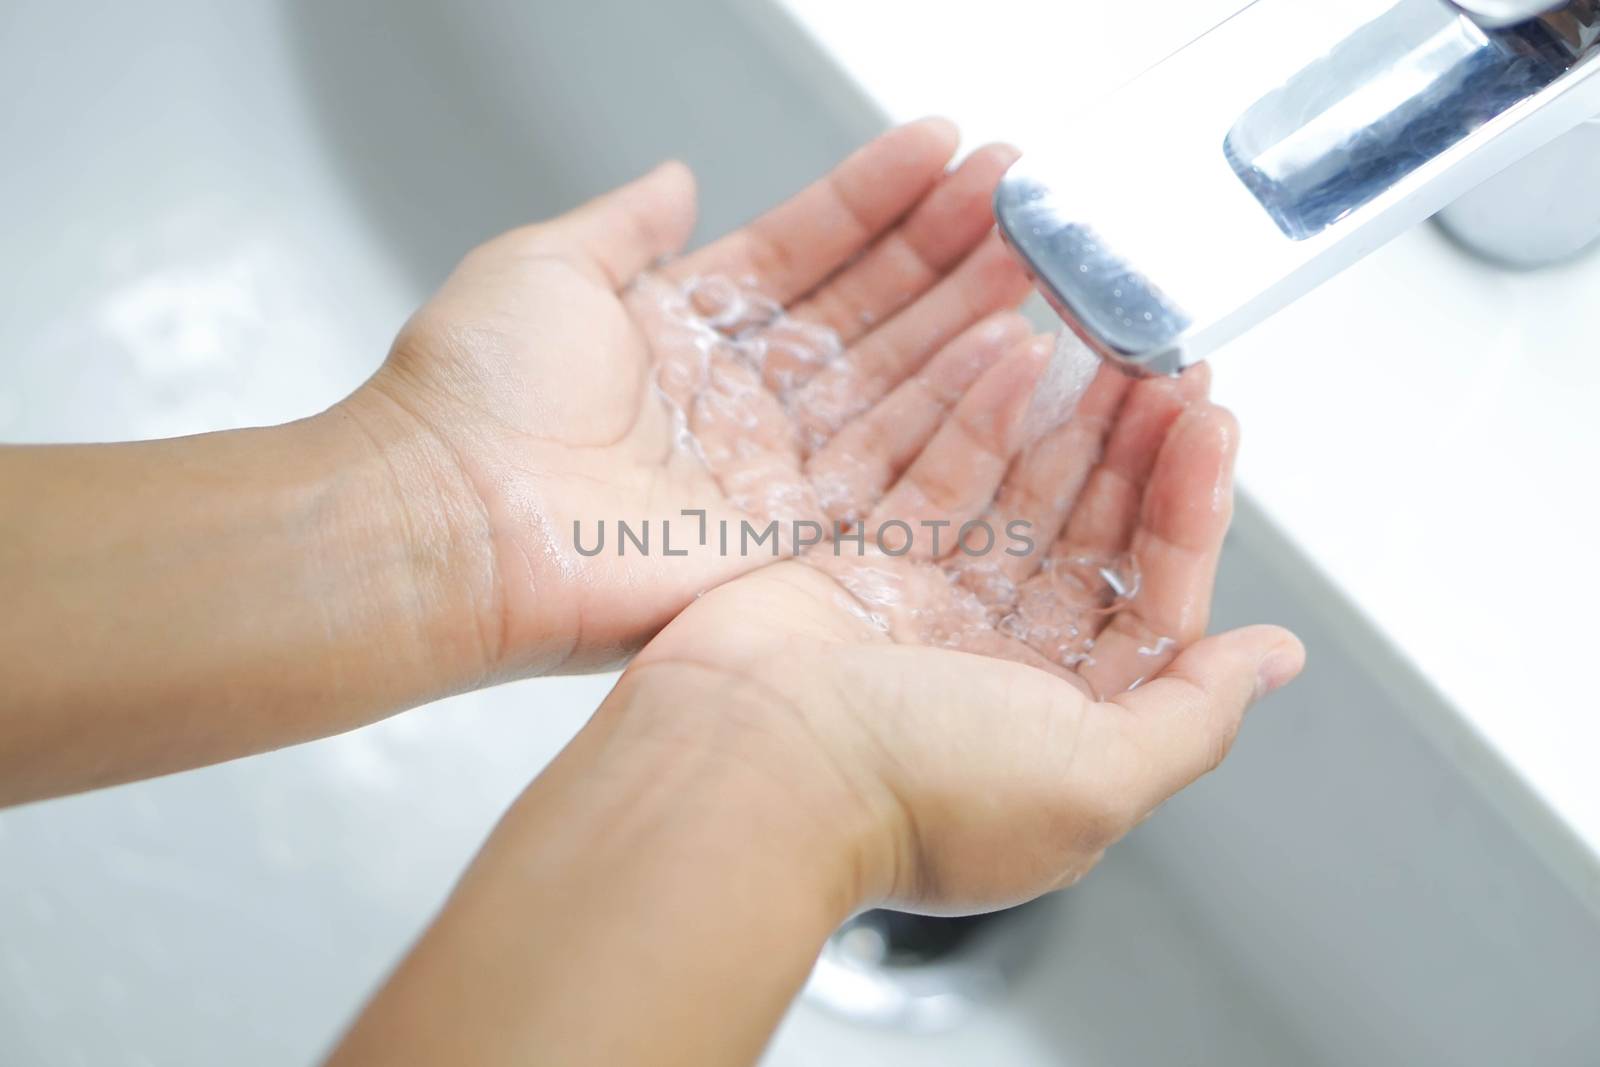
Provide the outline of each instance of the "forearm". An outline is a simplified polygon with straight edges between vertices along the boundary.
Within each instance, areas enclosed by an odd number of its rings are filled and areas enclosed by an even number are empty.
[[[10,803],[182,769],[333,733],[473,683],[484,662],[471,583],[461,578],[471,550],[438,507],[406,507],[400,486],[451,477],[451,467],[425,438],[375,434],[341,407],[288,426],[145,443],[0,449],[0,651],[0,803]]]
[[[790,734],[798,721],[758,688],[699,668],[664,665],[628,675],[587,728],[509,812],[439,918],[332,1058],[338,1067],[372,1064],[691,1064],[701,1067],[752,1063],[803,983],[825,936],[871,893],[854,858],[873,832],[853,802],[824,777],[803,771],[785,749],[808,743]]]

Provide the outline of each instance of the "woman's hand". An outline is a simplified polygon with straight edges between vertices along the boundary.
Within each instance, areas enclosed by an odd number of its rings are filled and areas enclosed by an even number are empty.
[[[866,502],[868,531],[893,518],[924,532],[904,556],[859,555],[852,545],[827,546],[732,582],[698,600],[644,650],[630,671],[645,688],[652,672],[675,663],[719,675],[731,693],[765,692],[768,703],[729,699],[733,726],[702,695],[664,715],[637,717],[637,728],[728,750],[740,731],[781,739],[751,749],[782,754],[768,774],[792,784],[799,808],[829,812],[828,823],[849,829],[854,903],[969,912],[1014,904],[1075,881],[1117,840],[1168,797],[1221,762],[1250,703],[1298,674],[1304,653],[1291,633],[1266,625],[1204,638],[1218,558],[1230,517],[1237,428],[1231,415],[1207,401],[1205,367],[1176,380],[1129,381],[1112,369],[1100,372],[1073,419],[1027,449],[1027,403],[1047,359],[1038,343],[1023,345],[986,373],[893,484]],[[1002,542],[973,555],[955,544],[954,532],[968,522],[1029,531],[1036,551],[1008,555]],[[934,552],[925,531],[948,522],[943,550]],[[972,548],[989,542],[973,527]]]
[[[694,224],[694,189],[689,171],[674,163],[554,221],[505,234],[469,254],[440,292],[408,323],[379,374],[343,406],[395,460],[399,498],[430,513],[417,524],[429,527],[445,516],[473,630],[481,635],[489,674],[510,675],[599,668],[622,661],[699,594],[763,561],[697,549],[687,558],[576,553],[573,524],[661,523],[700,510],[710,523],[821,512],[808,470],[840,435],[872,418],[873,407],[971,326],[1018,302],[1028,290],[1021,270],[991,234],[990,193],[1015,153],[999,146],[979,150],[952,173],[944,173],[958,137],[949,123],[931,119],[892,131],[855,154],[829,176],[741,231],[660,268],[656,276],[636,284],[642,272],[680,252]],[[752,424],[732,425],[708,407],[685,411],[705,461],[674,447],[678,429],[659,391],[686,388],[700,353],[663,311],[659,289],[708,278],[757,290],[767,313],[785,307],[793,316],[775,330],[826,327],[838,333],[849,369],[770,359]],[[963,339],[946,375],[957,392],[1024,330],[1013,316]],[[803,390],[818,403],[780,404]]]
[[[1019,902],[1075,881],[1129,828],[1224,756],[1248,704],[1296,675],[1304,654],[1292,634],[1266,626],[1203,638],[1215,567],[1230,509],[1234,420],[1204,399],[1205,371],[1133,384],[1107,370],[1093,383],[1075,418],[1028,447],[1029,398],[1046,364],[1045,346],[1025,339],[980,377],[948,420],[909,419],[917,384],[901,387],[896,433],[869,437],[894,455],[861,465],[844,509],[861,517],[869,548],[888,518],[915,524],[919,544],[903,556],[857,555],[848,538],[736,579],[698,599],[645,648],[592,721],[512,808],[436,923],[348,1035],[331,1062],[339,1067],[385,1063],[752,1064],[808,973],[824,937],[857,908],[884,903],[925,911],[971,912]],[[1035,552],[963,554],[950,534],[965,521],[1030,529]],[[951,522],[938,553],[923,522]],[[1097,587],[1085,560],[1119,570]]]
[[[573,523],[655,525],[698,510],[708,523],[817,509],[816,474],[851,449],[894,384],[915,375],[956,396],[1024,329],[1014,314],[993,315],[1026,292],[1021,270],[991,237],[987,197],[1013,153],[985,148],[947,176],[956,131],[935,120],[889,132],[816,185],[754,224],[643,279],[636,276],[681,247],[694,221],[691,177],[674,164],[558,220],[510,233],[471,253],[439,294],[408,323],[376,377],[330,411],[292,424],[161,442],[0,450],[0,584],[11,598],[0,632],[12,664],[0,708],[0,805],[162,773],[339,732],[428,700],[512,676],[619,663],[701,592],[763,562],[698,546],[687,556],[578,553]],[[716,403],[673,407],[703,374],[737,385],[721,353],[704,352],[662,301],[691,287],[700,301],[728,288],[713,281],[760,288],[759,312],[790,308],[791,319],[739,324],[746,342],[796,354],[795,340],[837,330],[846,348],[825,364],[769,360],[772,378],[742,384],[756,407],[737,425],[720,419]],[[703,460],[676,447],[684,428],[704,443]]]

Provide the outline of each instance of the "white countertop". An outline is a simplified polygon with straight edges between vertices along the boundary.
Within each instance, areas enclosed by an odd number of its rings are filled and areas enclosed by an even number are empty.
[[[1273,522],[1445,697],[1454,714],[1423,713],[1428,728],[1482,780],[1498,786],[1507,812],[1560,857],[1590,901],[1600,900],[1600,706],[1586,659],[1597,652],[1600,569],[1593,558],[1600,497],[1600,346],[1582,330],[1600,296],[1600,256],[1538,274],[1513,274],[1474,261],[1424,225],[1231,345],[1214,360],[1217,396],[1239,414],[1245,433],[1239,484]],[[880,0],[778,0],[780,4],[891,121],[940,112],[962,123],[970,147],[989,139],[1007,139],[1023,149],[1048,143],[1059,122],[1235,12],[1241,0],[1148,0],[1140,5],[991,0],[981,5]]]

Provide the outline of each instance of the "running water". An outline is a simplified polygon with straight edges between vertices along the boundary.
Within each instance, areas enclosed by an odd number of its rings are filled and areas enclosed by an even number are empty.
[[[1070,330],[1062,329],[1058,335],[1054,353],[1044,377],[1039,384],[1026,418],[1026,440],[1036,441],[1071,419],[1079,403],[1101,367],[1101,358]]]
[[[701,276],[677,285],[647,274],[629,292],[630,305],[651,338],[657,354],[655,385],[672,419],[677,447],[706,466],[734,506],[759,521],[815,521],[829,529],[830,537],[798,549],[784,537],[785,554],[796,554],[838,582],[841,607],[896,640],[937,645],[1079,671],[1092,665],[1096,637],[1111,616],[1137,599],[1142,581],[1137,562],[1128,553],[1104,558],[1068,555],[1035,545],[1031,566],[995,548],[975,555],[951,543],[937,562],[893,555],[892,545],[864,546],[844,535],[860,517],[841,506],[848,485],[871,484],[871,472],[853,459],[854,469],[831,465],[825,478],[807,475],[805,461],[868,408],[861,374],[835,331],[796,319],[755,289],[753,281]],[[1022,417],[1023,441],[1034,445],[1069,423],[1101,365],[1098,355],[1065,329]],[[1175,642],[1160,637],[1139,650],[1153,661],[1169,658]]]

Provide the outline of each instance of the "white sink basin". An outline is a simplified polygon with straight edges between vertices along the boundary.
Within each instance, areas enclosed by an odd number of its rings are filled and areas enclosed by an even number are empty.
[[[494,231],[561,209],[671,153],[701,173],[704,234],[727,228],[827,165],[878,125],[872,108],[778,20],[736,0],[555,4],[489,0],[285,0],[245,5],[176,0],[157,9],[98,0],[88,5],[10,4],[0,18],[2,248],[0,252],[0,440],[61,440],[163,435],[298,417],[334,401],[376,367],[395,328],[466,246]],[[1227,554],[1217,624],[1272,620],[1297,628],[1312,651],[1306,678],[1255,715],[1228,766],[1148,822],[1082,886],[1054,902],[1036,960],[1007,996],[937,1038],[872,1030],[800,1004],[769,1054],[771,1064],[1588,1064],[1600,1049],[1600,916],[1575,849],[1487,754],[1439,726],[1457,711],[1247,502]],[[11,1066],[310,1064],[422,926],[500,810],[600,701],[609,679],[528,682],[450,701],[338,739],[165,780],[0,813],[0,1062]],[[1246,448],[1272,450],[1271,427]]]

